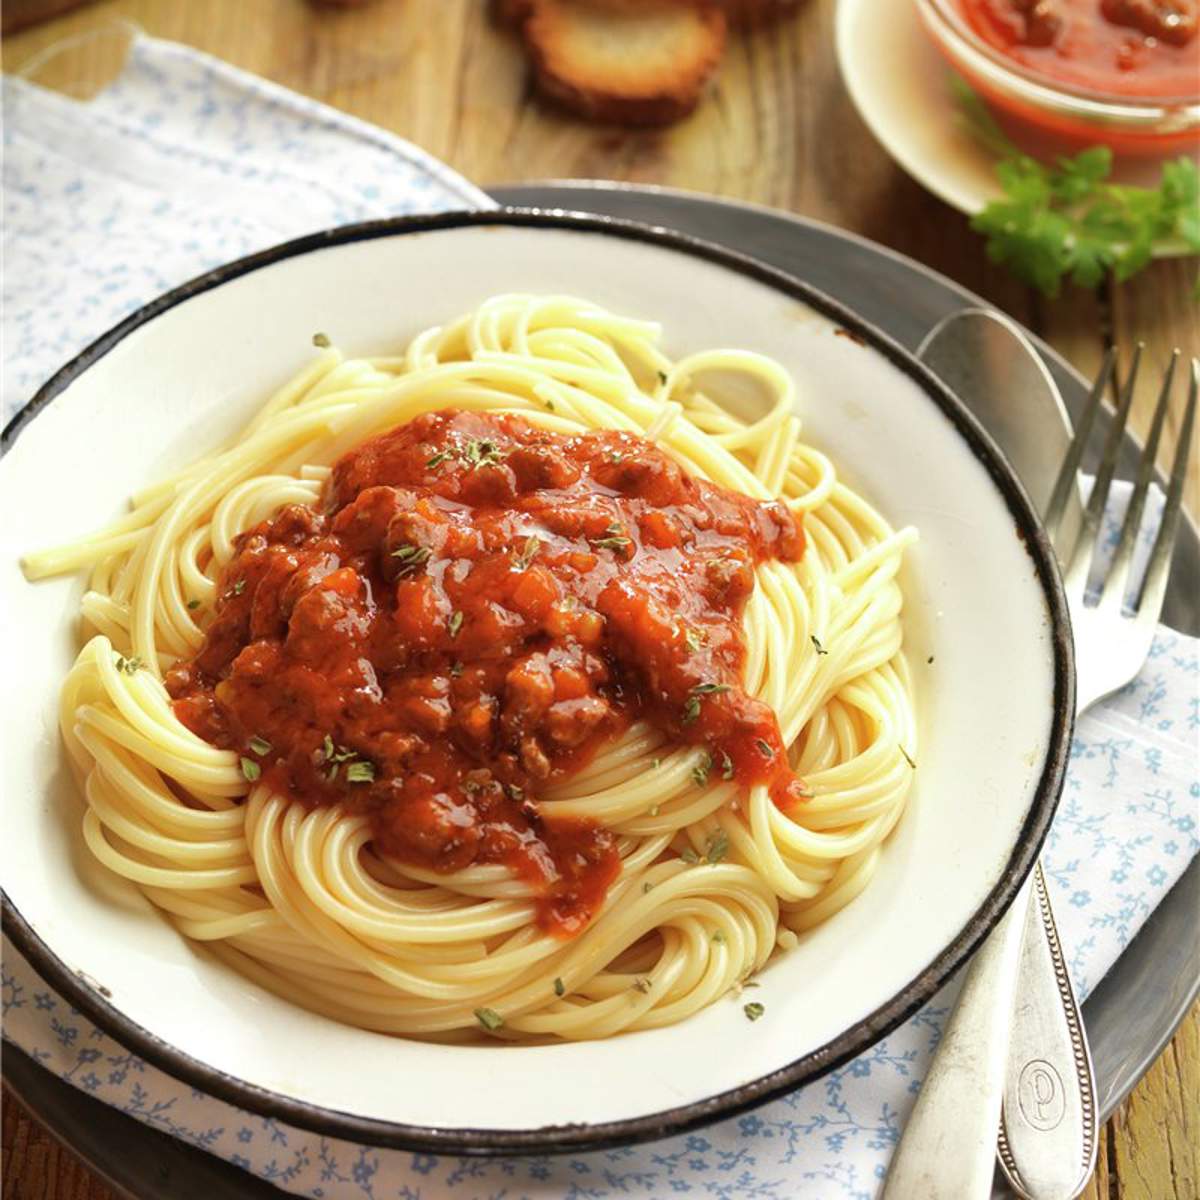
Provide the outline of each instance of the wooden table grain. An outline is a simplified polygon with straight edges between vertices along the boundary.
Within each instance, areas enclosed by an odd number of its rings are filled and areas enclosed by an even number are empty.
[[[119,65],[122,22],[189,44],[405,136],[484,186],[564,177],[599,178],[667,185],[771,205],[839,225],[920,260],[977,292],[1043,336],[1086,374],[1095,370],[1107,345],[1144,341],[1156,362],[1173,346],[1200,354],[1195,296],[1196,259],[1160,261],[1131,281],[1046,301],[990,263],[965,219],[916,185],[883,153],[856,115],[838,78],[833,51],[834,0],[808,0],[795,17],[773,28],[733,36],[715,86],[693,118],[668,130],[636,131],[589,125],[545,107],[532,93],[517,40],[490,26],[482,0],[377,0],[359,9],[325,8],[300,0],[102,0],[14,34],[2,46],[3,67],[83,98],[93,93]],[[1165,1052],[1103,1131],[1097,1172],[1084,1195],[1089,1200],[1196,1200],[1200,1195],[1200,1011],[1193,1011]],[[3,1200],[111,1200],[112,1194],[9,1098],[3,1113]],[[1131,422],[1144,433],[1152,410],[1155,384],[1147,374]],[[1186,492],[1192,513],[1200,509],[1200,472],[1191,471]],[[1163,459],[1174,443],[1182,411],[1180,402],[1168,422]]]

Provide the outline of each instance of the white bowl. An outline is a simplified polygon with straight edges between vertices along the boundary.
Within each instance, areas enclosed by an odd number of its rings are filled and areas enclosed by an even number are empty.
[[[790,1089],[857,1054],[926,1001],[988,932],[1032,865],[1062,786],[1073,711],[1073,677],[1067,614],[1048,545],[1015,476],[968,412],[910,355],[831,301],[772,269],[698,241],[607,219],[518,211],[377,222],[309,237],[219,269],[163,297],[113,330],[57,374],[7,429],[0,473],[0,595],[7,613],[3,871],[6,930],[39,971],[97,1024],[165,1071],[249,1110],[354,1141],[467,1153],[543,1152],[652,1138],[731,1113]],[[906,645],[918,687],[921,753],[914,794],[866,892],[762,973],[763,1018],[750,1026],[737,1003],[721,1002],[677,1026],[590,1043],[527,1047],[430,1045],[344,1027],[270,995],[182,939],[133,887],[100,869],[81,844],[81,809],[57,734],[56,694],[75,653],[78,579],[27,584],[16,562],[24,550],[66,540],[121,510],[128,494],[232,432],[265,394],[296,370],[313,331],[326,330],[347,352],[380,352],[500,291],[579,293],[617,311],[662,320],[669,353],[732,345],[776,356],[797,378],[806,433],[895,525],[916,524],[922,535],[906,566]]]

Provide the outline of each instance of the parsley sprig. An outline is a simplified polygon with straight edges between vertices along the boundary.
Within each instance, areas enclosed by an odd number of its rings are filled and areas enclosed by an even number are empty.
[[[966,84],[956,81],[956,91],[967,126],[982,144],[999,157],[994,169],[1005,197],[991,202],[970,221],[973,229],[987,236],[987,252],[992,261],[1008,266],[1019,278],[1051,297],[1058,295],[1064,278],[1081,287],[1096,287],[1110,269],[1119,282],[1141,270],[1150,260],[1157,242],[1177,238],[1194,251],[1200,251],[1200,170],[1185,156],[1163,164],[1159,185],[1152,189],[1109,183],[1113,155],[1107,146],[1093,146],[1071,157],[1060,157],[1049,167],[1022,152],[1003,131],[982,100]]]

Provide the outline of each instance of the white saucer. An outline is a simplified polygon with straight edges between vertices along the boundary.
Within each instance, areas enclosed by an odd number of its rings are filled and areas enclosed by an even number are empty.
[[[995,158],[966,128],[950,83],[952,72],[923,28],[913,0],[839,0],[836,16],[836,45],[840,72],[857,111],[882,146],[909,175],[951,206],[971,216],[1003,194],[993,172]],[[1120,156],[1115,159],[1112,178],[1116,182],[1152,187],[1157,185],[1162,159]],[[1160,253],[1188,252],[1181,246],[1162,246]],[[1040,157],[1037,146],[1027,146],[1029,152]]]

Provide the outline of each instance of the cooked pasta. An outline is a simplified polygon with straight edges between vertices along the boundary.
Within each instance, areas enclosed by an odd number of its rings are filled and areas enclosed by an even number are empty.
[[[899,567],[915,530],[894,531],[802,435],[794,381],[778,363],[746,350],[707,351],[672,361],[660,347],[660,328],[566,296],[504,295],[416,337],[399,357],[345,358],[321,336],[311,361],[225,446],[135,495],[129,512],[102,531],[23,561],[30,579],[87,568],[81,618],[90,635],[61,691],[61,730],[86,798],[82,832],[95,858],[137,887],[182,933],[269,990],[341,1022],[403,1036],[591,1039],[678,1022],[729,992],[866,888],[911,788],[917,733],[902,639]],[[411,729],[352,727],[344,709],[319,729],[323,690],[353,670],[356,712],[392,694]],[[332,550],[386,501],[376,576]],[[363,639],[343,661],[300,646],[299,621]],[[392,690],[364,624],[387,592],[389,669],[409,674]],[[732,378],[768,399],[746,420],[720,402]],[[738,557],[737,521],[771,546]],[[748,562],[747,591],[734,602],[722,588]],[[628,610],[639,579],[666,591]],[[674,657],[641,640],[658,620]],[[379,472],[403,460],[410,475],[381,486]],[[490,812],[499,842],[469,824]],[[453,598],[474,577],[476,607]],[[585,498],[605,519],[599,532],[589,525]],[[669,502],[655,500],[664,478],[676,489]],[[400,814],[382,837],[379,811]],[[510,658],[496,647],[514,629]],[[495,537],[521,530],[501,551]]]

